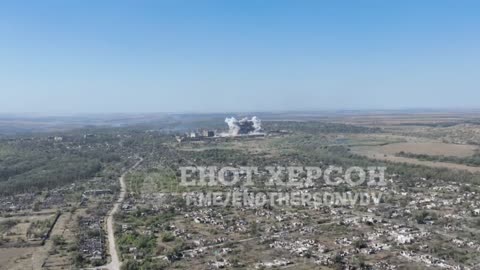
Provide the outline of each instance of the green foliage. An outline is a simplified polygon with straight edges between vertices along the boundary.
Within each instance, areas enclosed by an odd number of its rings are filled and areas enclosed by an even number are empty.
[[[287,130],[297,132],[302,132],[310,134],[333,133],[380,133],[382,129],[376,128],[364,127],[338,123],[331,123],[315,121],[263,121],[262,126],[265,130],[269,131],[280,130]]]
[[[167,269],[169,263],[163,260],[153,260],[152,258],[141,261],[128,260],[122,264],[121,270],[160,270]]]
[[[426,224],[427,221],[436,220],[437,218],[437,217],[436,213],[429,211],[424,211],[417,212],[414,217],[418,224]]]
[[[7,141],[0,140],[0,195],[10,195],[14,193],[35,192],[44,189],[48,189],[72,183],[76,181],[91,178],[99,174],[105,168],[110,167],[111,172],[113,168],[109,165],[122,163],[122,154],[125,150],[117,146],[122,140],[110,131],[104,134],[99,129],[93,138],[87,140],[73,131],[67,135],[68,139],[61,143],[53,141],[44,135],[40,135],[27,139],[20,137]],[[120,169],[117,165],[116,172]]]
[[[44,220],[37,220],[31,223],[27,231],[27,236],[34,238],[45,238],[49,230],[53,224],[54,219],[46,219]]]
[[[59,235],[56,235],[52,237],[53,244],[56,246],[62,246],[66,245],[66,241],[64,237]]]
[[[166,232],[162,234],[162,238],[161,238],[163,242],[170,242],[175,240],[175,236],[170,232]]]
[[[8,219],[10,220],[5,220],[0,222],[0,233],[3,233],[7,231],[12,228],[19,223],[19,220],[13,219]]]
[[[282,162],[284,159],[284,164],[308,164],[319,165],[324,169],[329,165],[345,167],[356,166],[364,167],[373,166],[382,166],[387,167],[387,173],[397,174],[401,180],[406,184],[413,184],[415,179],[423,178],[476,184],[480,184],[480,175],[465,171],[451,170],[447,168],[435,168],[418,165],[377,160],[373,161],[351,152],[348,147],[340,145],[323,145],[322,139],[317,136],[303,136],[301,140],[297,141],[298,136],[290,136],[281,139],[283,144],[289,148],[283,151],[278,162]]]
[[[119,248],[122,253],[126,253],[130,247],[136,247],[138,252],[142,252],[146,255],[153,255],[155,251],[156,243],[156,237],[147,235],[141,235],[136,233],[134,234],[121,234],[117,241]]]
[[[469,157],[446,156],[442,155],[436,155],[418,154],[410,153],[402,151],[396,154],[396,156],[397,156],[409,158],[412,158],[424,161],[429,161],[446,162],[466,165],[471,166],[480,166],[480,154],[478,153],[475,154]]]
[[[85,263],[85,260],[81,254],[77,252],[74,252],[72,257],[72,261],[73,265],[79,268],[83,267]]]
[[[33,148],[27,148],[23,145],[9,146],[10,150],[6,155],[5,153],[0,161],[0,194],[9,194],[13,193],[37,191],[43,188],[50,188],[69,183],[79,179],[83,179],[92,177],[101,170],[101,161],[95,156],[84,155],[80,152],[68,151],[64,149],[57,148],[39,143],[29,145]]]
[[[359,239],[357,240],[353,243],[354,247],[360,249],[367,248],[368,246],[367,242],[363,239]]]
[[[136,172],[128,174],[126,178],[127,187],[130,192],[137,196],[140,194],[144,194],[160,192],[181,192],[185,191],[185,187],[180,185],[179,177],[176,176],[173,168],[157,168],[154,170],[150,170],[147,172]]]

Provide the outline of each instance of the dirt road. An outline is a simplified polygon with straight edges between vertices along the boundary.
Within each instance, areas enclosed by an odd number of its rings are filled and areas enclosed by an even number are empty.
[[[114,204],[113,208],[109,213],[107,219],[107,232],[109,245],[108,248],[111,259],[110,263],[104,266],[98,267],[95,269],[100,269],[119,270],[121,266],[122,262],[120,260],[118,255],[117,250],[114,232],[114,216],[118,211],[119,208],[125,197],[126,193],[126,185],[124,179],[127,173],[136,168],[143,160],[143,158],[139,158],[141,159],[136,163],[133,166],[123,173],[119,179],[121,190],[118,199]]]

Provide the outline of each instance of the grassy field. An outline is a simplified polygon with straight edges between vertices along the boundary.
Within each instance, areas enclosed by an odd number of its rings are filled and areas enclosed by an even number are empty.
[[[480,172],[480,167],[470,166],[448,162],[429,161],[412,158],[397,156],[396,154],[402,151],[405,152],[423,154],[430,154],[435,153],[435,155],[455,156],[464,157],[469,156],[474,153],[476,147],[474,146],[437,143],[399,143],[397,144],[390,144],[378,146],[362,146],[352,147],[352,152],[375,160],[381,160],[399,163],[404,163],[427,166],[435,168],[445,168],[457,170],[465,170],[471,172]]]
[[[467,157],[472,155],[479,149],[477,146],[469,145],[450,144],[446,143],[434,142],[408,142],[406,143],[397,143],[381,146],[377,148],[380,153],[385,154],[394,155],[402,151],[405,152],[417,154],[436,155],[441,155],[463,157]]]

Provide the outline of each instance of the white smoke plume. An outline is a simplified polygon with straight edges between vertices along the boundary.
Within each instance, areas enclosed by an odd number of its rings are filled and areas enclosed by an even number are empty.
[[[254,129],[254,133],[260,133],[262,129],[261,124],[261,120],[255,116],[253,116],[251,120],[253,122],[253,126],[255,130]]]
[[[225,120],[229,128],[228,135],[233,136],[235,136],[239,134],[240,128],[238,124],[238,120],[236,118],[232,117],[228,118],[228,116]]]
[[[255,116],[254,116],[250,119],[246,118],[246,117],[240,120],[235,119],[237,118],[231,117],[227,117],[225,120],[229,128],[229,129],[228,133],[222,133],[222,136],[234,136],[254,134],[261,134],[262,129],[261,124],[261,120]]]

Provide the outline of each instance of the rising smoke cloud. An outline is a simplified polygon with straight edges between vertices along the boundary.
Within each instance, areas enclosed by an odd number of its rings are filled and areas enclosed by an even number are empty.
[[[225,120],[229,128],[229,129],[228,133],[224,133],[221,135],[228,136],[234,136],[254,134],[260,134],[262,130],[261,124],[261,120],[255,116],[253,116],[250,120],[246,117],[240,120],[235,119],[237,118],[231,117],[227,117]]]

